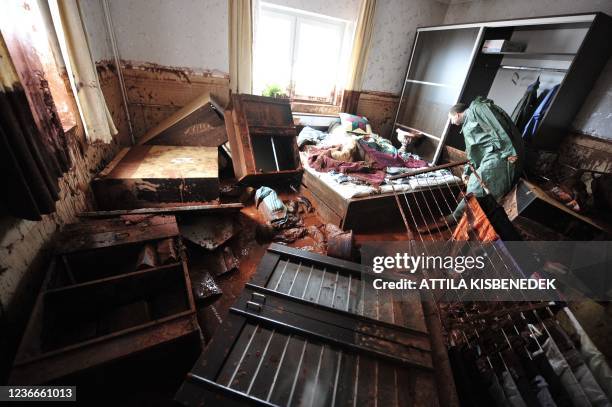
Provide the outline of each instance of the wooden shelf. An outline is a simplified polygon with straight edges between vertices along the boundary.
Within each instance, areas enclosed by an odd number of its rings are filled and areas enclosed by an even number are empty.
[[[440,137],[435,136],[421,131],[399,123],[400,122],[395,122],[395,126],[407,131],[413,132],[417,132],[427,137],[435,140],[440,141]]]
[[[541,53],[519,52],[481,52],[482,54],[489,55],[500,55],[512,57],[516,58],[535,59],[571,59],[577,54],[573,53]]]

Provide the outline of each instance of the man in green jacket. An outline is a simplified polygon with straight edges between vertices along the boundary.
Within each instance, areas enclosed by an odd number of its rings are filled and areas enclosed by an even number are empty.
[[[478,197],[484,197],[486,193],[480,181],[485,185],[493,197],[498,200],[511,190],[520,175],[524,161],[524,147],[522,138],[519,131],[508,114],[490,100],[479,96],[468,106],[460,103],[453,106],[449,112],[449,119],[453,125],[461,126],[465,141],[467,158],[472,164],[478,175],[474,174],[470,165],[465,166],[462,178],[467,185],[466,193],[472,193]],[[436,227],[450,225],[458,222],[465,210],[465,201],[461,200],[454,212],[438,223],[425,227],[431,231]]]

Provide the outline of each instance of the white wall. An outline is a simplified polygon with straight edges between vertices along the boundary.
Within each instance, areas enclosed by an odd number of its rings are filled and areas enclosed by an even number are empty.
[[[184,67],[199,71],[215,71],[227,73],[229,69],[229,62],[227,42],[228,34],[228,23],[227,0],[110,0],[110,7],[119,53],[123,60],[142,62],[150,62],[166,66]]]
[[[88,42],[94,61],[109,60],[113,59],[112,49],[103,10],[102,0],[79,0],[79,6],[82,18],[88,38]]]
[[[510,0],[470,0],[472,1],[452,2],[448,8],[444,21],[445,24],[449,24],[461,22],[471,22],[528,17],[536,17],[549,15],[572,14],[585,12],[602,11],[612,15],[612,0]]]
[[[376,9],[372,42],[372,46],[370,50],[363,86],[363,90],[386,92],[397,94],[401,92],[402,86],[409,60],[415,33],[418,26],[440,25],[443,21],[447,6],[444,2],[433,0],[378,0]]]
[[[122,59],[138,62],[150,62],[168,66],[184,67],[199,71],[213,71],[228,72],[229,60],[227,45],[227,0],[109,0],[119,52]],[[370,53],[364,80],[364,90],[400,93],[415,32],[417,26],[442,24],[447,6],[446,2],[438,0],[378,0],[373,37],[373,46]],[[104,17],[100,0],[80,0],[81,7],[95,61],[109,59],[113,56],[106,35]],[[326,0],[266,0],[272,3],[353,21],[357,20],[361,0],[330,1]]]
[[[600,11],[612,15],[612,0],[476,0],[465,2],[453,3],[449,6],[444,20],[445,24],[515,18],[578,13]],[[610,59],[598,79],[580,111],[577,115],[572,126],[577,131],[601,138],[612,139],[612,59]]]

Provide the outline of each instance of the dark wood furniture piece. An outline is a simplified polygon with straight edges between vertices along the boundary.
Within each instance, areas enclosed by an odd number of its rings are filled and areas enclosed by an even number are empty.
[[[154,207],[162,203],[177,203],[182,204],[203,202],[213,200],[219,197],[218,152],[217,147],[148,145],[137,145],[120,151],[107,167],[92,180],[92,187],[99,210],[133,209]]]
[[[242,94],[233,94],[224,113],[225,123],[230,146],[235,176],[242,183],[248,185],[261,185],[269,182],[298,179],[302,172],[296,139],[297,135],[291,110],[291,106],[288,99],[284,99]]]
[[[423,132],[426,136],[416,152],[435,163],[440,156],[442,145],[447,145],[463,150],[465,146],[458,127],[449,125],[447,118],[448,109],[457,102],[470,103],[477,95],[489,97],[510,114],[528,86],[539,77],[541,82],[540,89],[548,89],[557,84],[561,84],[530,144],[534,149],[555,150],[612,53],[609,41],[612,36],[612,17],[602,13],[584,14],[487,22],[418,28],[391,137],[396,138],[395,129]],[[494,39],[509,40],[527,45],[524,52],[482,53],[484,41]]]
[[[139,215],[102,220],[92,220],[67,226],[61,238],[39,294],[15,359],[9,382],[13,384],[39,384],[59,381],[86,371],[90,372],[144,352],[150,352],[150,358],[163,346],[186,340],[198,349],[201,335],[196,316],[186,261],[181,249],[178,227],[174,216],[147,216]],[[148,268],[138,267],[139,257],[145,245],[159,245],[157,253],[158,265]]]
[[[574,211],[547,194],[544,190],[537,185],[521,178],[515,188],[504,197],[501,203],[512,222],[520,225],[525,223],[524,218],[529,223],[533,222],[537,225],[541,225],[543,230],[548,229],[561,235],[579,240],[599,238],[603,235],[612,237],[612,225],[605,222]]]
[[[455,406],[457,400],[445,346],[433,337],[431,325],[436,316],[425,311],[418,294],[400,299],[400,294],[372,288],[372,279],[381,277],[361,265],[272,243],[262,259],[255,274],[177,393],[175,399],[186,406],[216,405],[259,405],[263,406],[308,405],[312,406],[347,405],[421,406],[432,405]]]

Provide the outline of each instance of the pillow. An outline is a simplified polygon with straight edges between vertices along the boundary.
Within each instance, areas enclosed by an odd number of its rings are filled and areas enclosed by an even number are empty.
[[[370,124],[365,116],[354,115],[346,113],[340,113],[341,126],[345,131],[354,133],[359,134],[371,134],[372,130]]]

